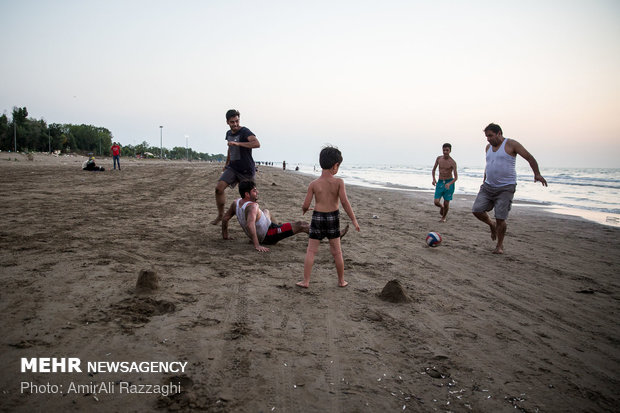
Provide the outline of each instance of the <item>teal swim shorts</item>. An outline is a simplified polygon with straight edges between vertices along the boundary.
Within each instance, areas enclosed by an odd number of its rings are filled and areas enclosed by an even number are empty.
[[[451,184],[449,188],[445,187],[446,183],[452,181],[452,177],[451,179],[440,179],[436,184],[435,194],[434,198],[439,199],[443,197],[445,201],[450,201],[452,200],[455,188],[455,183]]]

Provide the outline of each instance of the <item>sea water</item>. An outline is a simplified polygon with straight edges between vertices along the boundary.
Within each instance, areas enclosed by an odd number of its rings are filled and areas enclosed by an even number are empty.
[[[534,183],[532,172],[528,165],[517,165],[517,189],[514,200],[515,205],[520,201],[532,207],[543,207],[553,212],[578,216],[607,225],[620,227],[620,168],[546,168],[540,172],[549,184],[547,188],[538,182]],[[347,184],[407,191],[421,191],[433,193],[432,176],[432,166],[380,165],[344,165],[340,169],[338,174]],[[455,191],[456,197],[460,194],[476,195],[483,180],[484,167],[459,167]],[[321,171],[318,165],[299,164],[299,172],[318,176]],[[287,166],[294,169],[296,165]],[[438,179],[438,170],[435,175]]]

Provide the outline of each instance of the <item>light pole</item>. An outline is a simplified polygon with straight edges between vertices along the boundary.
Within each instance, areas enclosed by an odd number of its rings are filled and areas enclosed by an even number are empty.
[[[163,126],[160,126],[160,159],[163,159]]]
[[[189,135],[185,135],[186,139],[186,155],[187,161],[189,161],[188,148],[188,141]]]

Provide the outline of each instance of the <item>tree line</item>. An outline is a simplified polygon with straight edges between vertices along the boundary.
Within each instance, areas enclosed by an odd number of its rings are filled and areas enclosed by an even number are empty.
[[[27,108],[13,107],[11,121],[5,113],[0,116],[0,150],[5,151],[36,152],[49,152],[60,151],[64,153],[77,153],[101,155],[108,155],[113,141],[113,135],[107,128],[84,124],[78,125],[53,123],[48,125],[44,120],[29,118]],[[190,148],[175,147],[171,150],[167,148],[151,147],[146,141],[138,145],[122,146],[121,156],[149,156],[162,157],[168,159],[185,159],[211,161],[223,161],[227,158],[222,154],[212,155],[195,151]]]

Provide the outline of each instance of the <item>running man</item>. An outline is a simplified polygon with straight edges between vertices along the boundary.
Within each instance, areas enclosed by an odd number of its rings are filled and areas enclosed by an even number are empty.
[[[507,226],[506,221],[509,213],[516,188],[516,154],[527,160],[534,174],[534,182],[541,182],[543,186],[547,187],[547,182],[540,173],[538,164],[534,157],[516,140],[503,137],[503,131],[499,125],[491,123],[484,130],[488,143],[485,150],[486,154],[486,165],[483,183],[472,208],[472,213],[481,221],[489,225],[492,240],[497,240],[497,244],[493,254],[504,254],[503,242]],[[487,212],[494,209],[495,217],[495,223],[489,216]]]
[[[254,134],[248,128],[240,126],[240,112],[234,109],[226,111],[226,121],[230,128],[227,132],[225,138],[228,142],[228,153],[224,171],[220,177],[216,186],[215,193],[216,203],[218,214],[211,224],[216,225],[221,221],[224,211],[224,207],[226,202],[225,195],[225,189],[229,186],[234,187],[238,183],[242,181],[253,181],[255,176],[256,170],[255,163],[252,156],[252,149],[256,149],[260,147],[260,143]]]
[[[433,179],[432,184],[436,187],[434,199],[434,204],[440,208],[440,213],[441,217],[440,222],[445,222],[449,207],[450,201],[452,200],[455,188],[455,183],[458,178],[457,168],[456,163],[450,155],[451,151],[451,143],[445,143],[442,147],[443,155],[438,157],[432,170],[432,175]],[[436,168],[439,167],[439,181],[436,182],[435,175]],[[442,206],[441,199],[443,196],[444,202]]]

